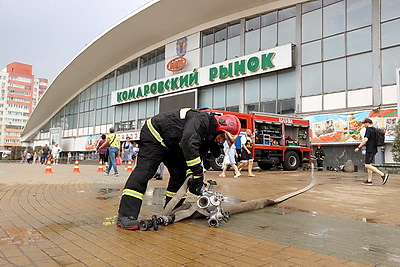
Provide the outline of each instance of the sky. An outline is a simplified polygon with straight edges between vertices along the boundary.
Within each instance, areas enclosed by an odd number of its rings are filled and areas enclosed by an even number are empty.
[[[9,63],[18,62],[33,65],[33,74],[37,78],[47,78],[50,84],[68,63],[81,51],[96,38],[118,22],[125,18],[135,10],[150,0],[0,0],[0,70],[4,69]]]

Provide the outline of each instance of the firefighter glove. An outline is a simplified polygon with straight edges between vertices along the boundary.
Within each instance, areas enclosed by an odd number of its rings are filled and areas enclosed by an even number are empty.
[[[203,189],[205,185],[203,182],[203,175],[200,176],[202,177],[196,178],[189,178],[188,182],[188,186],[189,192],[190,192],[196,195],[201,195],[203,191]]]

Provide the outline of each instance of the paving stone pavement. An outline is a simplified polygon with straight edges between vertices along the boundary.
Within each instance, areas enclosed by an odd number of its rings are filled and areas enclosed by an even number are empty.
[[[228,223],[222,222],[219,228],[208,227],[206,219],[189,219],[163,227],[156,231],[127,231],[116,227],[115,222],[121,190],[129,174],[121,169],[119,177],[108,176],[97,172],[97,165],[80,165],[80,173],[73,173],[74,164],[52,165],[52,173],[44,173],[46,165],[35,165],[0,162],[0,266],[221,266],[400,266],[400,212],[398,208],[400,181],[398,175],[391,175],[387,184],[382,187],[379,176],[374,177],[375,186],[361,186],[366,173],[316,172],[317,185],[310,190],[276,205],[253,211],[233,215]],[[218,172],[208,171],[205,178],[216,180],[219,185],[215,188],[226,197],[226,205],[262,198],[274,199],[304,187],[311,182],[311,173],[306,171],[285,172],[281,171],[268,171],[256,172],[256,178],[244,176],[234,179],[232,174],[226,178],[218,178]],[[150,180],[140,218],[149,218],[153,214],[161,211],[167,180]]]

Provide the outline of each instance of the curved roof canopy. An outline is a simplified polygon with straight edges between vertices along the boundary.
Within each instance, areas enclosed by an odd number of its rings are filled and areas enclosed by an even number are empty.
[[[41,128],[72,99],[89,85],[106,74],[116,66],[128,58],[152,45],[208,22],[230,15],[250,9],[257,13],[257,7],[275,2],[287,5],[300,0],[217,0],[189,0],[185,1],[177,0],[154,0],[134,12],[124,20],[114,26],[97,38],[74,58],[58,75],[49,87],[32,114],[25,127],[22,136],[22,141],[32,141]],[[264,9],[260,8],[260,13]]]

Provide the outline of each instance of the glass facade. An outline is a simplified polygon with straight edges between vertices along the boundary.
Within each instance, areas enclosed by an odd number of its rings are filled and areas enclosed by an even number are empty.
[[[302,79],[301,96],[308,96],[338,92],[369,87],[372,87],[372,57],[371,53],[372,49],[371,27],[372,21],[372,0],[344,0],[340,1],[317,1],[303,5],[302,12]]]
[[[92,128],[109,124],[114,124],[116,131],[123,131],[140,129],[144,120],[155,115],[158,109],[155,99],[148,100],[139,105],[135,102],[117,106],[111,106],[111,93],[116,90],[136,85],[140,83],[162,78],[165,76],[164,68],[165,64],[165,56],[164,49],[158,49],[147,54],[124,65],[101,79],[82,92],[71,101],[47,123],[41,132],[46,133],[52,128],[60,128],[64,130],[63,137],[69,137],[76,136],[75,132],[65,130]],[[95,134],[102,134],[98,130]]]
[[[211,86],[198,87],[197,106],[223,110],[246,112],[256,111],[283,114],[291,114],[302,111],[296,102],[304,97],[317,96],[328,96],[335,93],[346,93],[362,89],[371,88],[376,91],[387,85],[394,85],[396,81],[394,70],[400,66],[400,38],[396,31],[400,26],[400,6],[396,0],[317,0],[261,14],[241,18],[200,32],[199,66],[203,67],[290,43],[294,45],[295,57],[296,61],[293,68],[218,83]],[[42,132],[48,132],[50,128],[59,127],[65,130],[85,128],[96,128],[94,134],[100,134],[97,126],[114,125],[117,131],[140,130],[146,119],[158,113],[158,97],[111,106],[111,95],[113,91],[155,80],[165,77],[165,47],[154,50],[127,63],[110,73],[79,94],[45,125]],[[72,131],[64,131],[65,138],[73,136]]]

